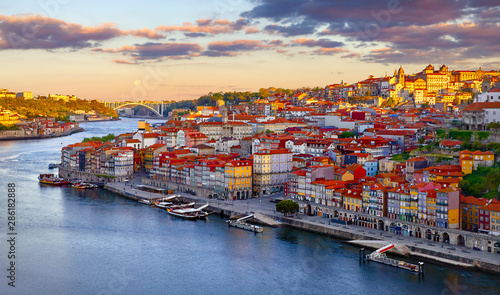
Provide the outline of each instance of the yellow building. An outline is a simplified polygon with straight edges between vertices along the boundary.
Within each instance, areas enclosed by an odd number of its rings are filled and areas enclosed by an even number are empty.
[[[410,203],[409,214],[411,214],[407,217],[407,221],[413,222],[417,222],[418,210],[418,195],[419,191],[417,190],[421,187],[423,187],[427,184],[423,183],[419,183],[410,187]]]
[[[426,202],[426,217],[427,225],[434,226],[436,226],[436,208],[437,210],[436,201],[436,191],[432,190],[428,190],[430,191],[427,191]]]
[[[459,157],[459,161],[463,174],[466,175],[472,173],[472,171],[477,169],[478,166],[484,167],[488,167],[493,165],[494,161],[494,153],[490,151],[484,152],[478,151],[472,152],[465,150],[460,152]]]
[[[162,144],[154,144],[149,146],[145,149],[144,158],[144,170],[147,174],[148,173],[152,172],[153,168],[153,162],[155,157],[161,152],[166,151],[167,147],[166,145]]]
[[[356,189],[345,189],[343,195],[343,207],[344,209],[358,212],[362,212],[362,208],[363,203],[362,196],[362,190]]]
[[[225,178],[225,192],[230,199],[246,199],[251,198],[252,190],[252,161],[246,160],[234,160],[226,163],[224,168]]]
[[[472,173],[473,167],[473,165],[472,152],[471,152],[467,150],[463,150],[465,151],[461,151],[459,155],[459,160],[462,171],[464,175],[466,175]]]

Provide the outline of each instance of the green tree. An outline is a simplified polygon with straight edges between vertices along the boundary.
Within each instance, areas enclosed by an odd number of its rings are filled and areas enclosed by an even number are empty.
[[[299,208],[298,204],[295,202],[291,200],[283,200],[276,204],[276,211],[283,213],[286,217],[288,214],[292,214],[292,215],[297,212],[298,212]]]
[[[485,149],[485,145],[480,142],[476,141],[475,140],[472,144],[472,149],[477,150],[483,150]]]
[[[356,135],[356,134],[352,132],[348,132],[346,131],[339,135],[339,138],[348,138],[355,137]]]
[[[107,142],[111,141],[115,139],[115,135],[111,133],[107,135],[102,137],[96,137],[96,136],[89,138],[85,138],[81,141],[83,142],[94,141],[100,141],[104,143]]]

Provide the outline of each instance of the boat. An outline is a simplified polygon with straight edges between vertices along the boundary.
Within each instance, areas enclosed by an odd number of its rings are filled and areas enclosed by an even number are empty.
[[[92,189],[97,187],[96,185],[84,182],[78,182],[80,183],[76,183],[72,185],[74,187],[72,188],[81,189]]]
[[[172,202],[158,202],[153,204],[155,205],[155,206],[161,209],[162,209],[166,210],[170,208],[173,204]]]
[[[200,213],[201,212],[203,212],[201,215],[205,216],[206,218],[205,212],[201,210],[209,206],[206,204],[198,208],[192,208],[176,209],[170,208],[166,211],[170,214],[176,217],[189,220],[195,220],[200,219]]]
[[[50,163],[48,166],[49,169],[52,169],[57,168],[57,164],[53,163]]]
[[[196,221],[198,218],[198,214],[197,212],[193,212],[187,209],[173,209],[169,208],[166,212],[173,216],[184,219]]]
[[[38,178],[39,182],[39,183],[44,184],[59,186],[63,184],[63,180],[59,178],[58,178],[53,174],[40,174]]]
[[[179,205],[175,205],[169,200],[172,200],[180,196],[176,195],[171,195],[166,197],[158,199],[153,202],[155,206],[161,209],[167,210],[173,206],[181,206]],[[183,204],[186,206],[191,206],[195,204],[193,203],[191,204]],[[152,203],[150,199],[148,204]],[[178,209],[183,207],[179,207],[175,209]]]

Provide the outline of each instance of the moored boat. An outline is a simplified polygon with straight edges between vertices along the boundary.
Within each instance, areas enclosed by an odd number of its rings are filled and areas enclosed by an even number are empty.
[[[53,174],[40,174],[38,178],[39,182],[39,183],[44,184],[59,186],[63,184],[63,180],[59,178],[58,178]]]
[[[186,209],[173,209],[169,208],[166,212],[173,216],[184,219],[196,221],[198,218],[198,212],[194,212],[190,210]]]
[[[202,206],[197,208],[190,208],[176,209],[170,208],[166,211],[170,214],[177,217],[190,220],[205,219],[208,214],[201,210],[209,206],[206,204]]]
[[[84,182],[78,182],[80,183],[76,183],[72,185],[74,187],[72,188],[81,189],[92,189],[98,186],[96,186],[96,185]]]

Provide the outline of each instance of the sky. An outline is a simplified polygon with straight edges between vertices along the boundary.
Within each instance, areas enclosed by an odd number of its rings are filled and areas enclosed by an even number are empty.
[[[187,0],[181,1],[159,0],[127,1],[103,0],[21,0],[0,2],[0,87],[16,92],[31,91],[36,95],[59,94],[72,94],[85,99],[99,99],[111,101],[138,100],[172,100],[195,99],[210,92],[229,91],[256,91],[260,88],[274,87],[291,88],[323,86],[342,82],[352,83],[365,79],[370,75],[378,76],[392,75],[401,64],[407,73],[421,72],[429,63],[437,67],[445,64],[452,70],[500,70],[500,1],[494,0],[212,0]]]

